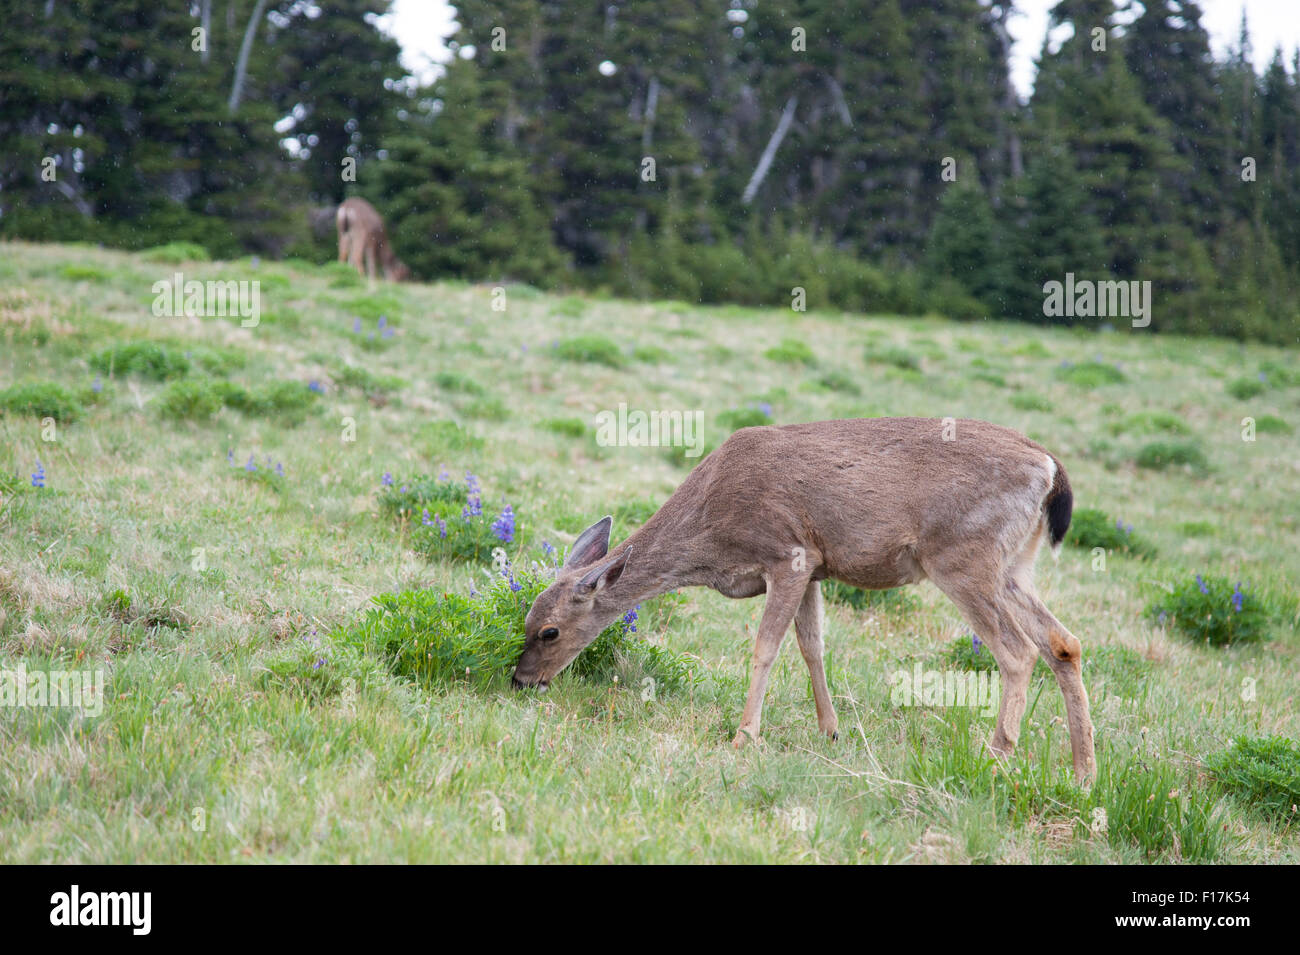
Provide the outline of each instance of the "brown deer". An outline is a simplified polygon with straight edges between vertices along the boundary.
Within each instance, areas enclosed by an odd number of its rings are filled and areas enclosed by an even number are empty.
[[[385,278],[391,281],[404,281],[410,278],[410,269],[396,257],[388,240],[382,219],[376,209],[367,201],[358,197],[347,198],[337,209],[336,220],[339,243],[338,262],[349,262],[362,274],[374,279],[377,260],[383,270]]]
[[[1064,695],[1075,774],[1083,782],[1094,774],[1093,729],[1081,669],[1081,642],[1039,601],[1031,575],[1044,536],[1058,549],[1071,521],[1072,493],[1063,465],[1044,448],[1013,430],[971,419],[874,418],[740,429],[700,463],[657,512],[623,543],[609,551],[610,516],[581,533],[553,583],[534,601],[525,620],[525,645],[513,675],[515,687],[545,686],[611,623],[636,603],[683,586],[707,586],[735,599],[767,594],[753,652],[751,684],[734,746],[759,737],[762,704],[771,668],[791,621],[811,677],[819,728],[836,740],[837,722],[823,667],[821,579],[833,578],[866,589],[885,589],[929,579],[950,597],[997,661],[1003,682],[999,713],[990,748],[998,756],[1009,756],[1019,735],[1031,670],[1039,654],[1047,661]]]

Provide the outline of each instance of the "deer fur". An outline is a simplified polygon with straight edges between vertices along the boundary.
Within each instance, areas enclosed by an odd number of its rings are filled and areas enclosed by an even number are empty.
[[[358,197],[352,197],[341,203],[335,215],[339,244],[338,262],[347,262],[372,281],[375,277],[376,261],[382,267],[385,278],[391,281],[404,281],[410,278],[410,269],[397,258],[389,243],[381,216],[369,202]]]
[[[791,622],[810,675],[820,731],[837,739],[837,718],[824,674],[821,580],[831,578],[866,589],[885,589],[929,579],[949,596],[997,661],[1003,690],[990,749],[1001,757],[1012,753],[1021,727],[1031,669],[1038,655],[1049,665],[1065,698],[1075,774],[1083,782],[1094,776],[1093,729],[1081,669],[1081,643],[1039,600],[1032,579],[1035,557],[1044,538],[1058,548],[1071,520],[1072,495],[1065,469],[1047,450],[1013,430],[970,419],[874,418],[740,429],[703,460],[656,513],[624,542],[609,550],[611,518],[605,517],[580,535],[553,583],[535,599],[525,621],[525,645],[512,678],[517,687],[545,686],[611,623],[640,601],[683,586],[707,586],[733,599],[768,595],[753,649],[751,683],[734,746],[758,739],[768,675]]]

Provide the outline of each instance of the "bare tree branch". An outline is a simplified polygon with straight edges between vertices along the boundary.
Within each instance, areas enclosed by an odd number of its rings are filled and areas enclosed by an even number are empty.
[[[760,158],[758,164],[741,197],[742,204],[747,205],[751,202],[766,176],[777,151],[793,120],[798,100],[797,95],[792,95],[786,104],[780,119]]]
[[[267,0],[258,0],[245,32],[238,57],[234,80],[228,105],[229,110],[232,114],[237,110],[242,94],[246,75],[247,65],[256,32],[267,5]]]

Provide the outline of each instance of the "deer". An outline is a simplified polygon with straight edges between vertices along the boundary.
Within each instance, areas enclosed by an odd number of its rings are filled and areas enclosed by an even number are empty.
[[[338,262],[349,262],[361,274],[374,281],[377,261],[382,268],[386,279],[399,282],[408,280],[411,274],[409,268],[397,258],[389,243],[381,216],[370,202],[353,196],[340,204],[335,216],[339,242]]]
[[[681,587],[705,586],[736,600],[767,595],[753,647],[749,689],[733,744],[738,749],[760,738],[762,707],[772,667],[791,622],[810,676],[819,731],[837,741],[839,725],[824,671],[823,605],[819,582],[831,578],[863,589],[888,589],[929,579],[951,600],[995,659],[1003,685],[996,724],[988,745],[994,757],[1005,761],[1013,754],[1023,720],[1031,671],[1039,655],[1046,661],[1064,697],[1075,777],[1085,786],[1095,777],[1093,727],[1082,677],[1082,644],[1045,606],[1034,588],[1033,569],[1044,538],[1056,557],[1071,520],[1073,496],[1066,470],[1054,455],[1015,430],[974,419],[886,417],[740,428],[698,464],[654,515],[616,547],[609,549],[612,518],[605,516],[578,535],[556,577],[535,599],[525,616],[523,648],[512,675],[512,686],[542,691],[606,627],[639,602]]]

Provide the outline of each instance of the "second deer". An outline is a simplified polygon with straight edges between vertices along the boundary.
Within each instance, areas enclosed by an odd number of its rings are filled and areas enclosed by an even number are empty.
[[[385,278],[391,281],[407,281],[410,277],[410,269],[397,258],[390,245],[381,216],[369,202],[358,197],[346,199],[338,208],[336,218],[339,245],[338,262],[347,262],[357,269],[359,273],[374,280],[377,263],[382,268]]]

